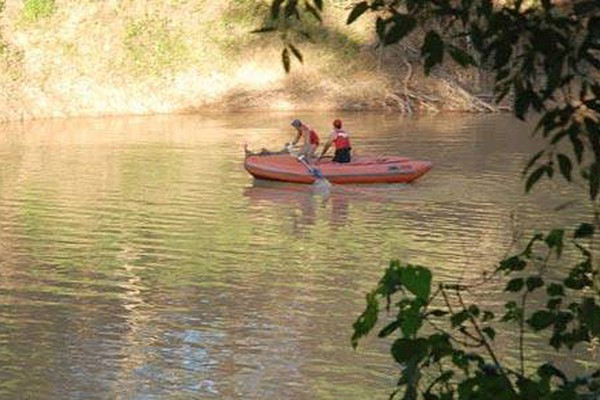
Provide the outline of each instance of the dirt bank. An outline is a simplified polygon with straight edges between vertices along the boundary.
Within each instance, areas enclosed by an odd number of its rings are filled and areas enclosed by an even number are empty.
[[[115,0],[96,1],[66,0],[27,0],[7,3],[0,16],[0,121],[32,118],[185,112],[209,109],[275,109],[279,110],[308,109],[379,110],[385,109],[404,112],[454,110],[465,111],[490,111],[491,107],[470,94],[485,91],[478,71],[437,71],[432,77],[423,77],[417,52],[406,46],[380,50],[372,45],[372,28],[368,21],[348,27],[343,24],[346,11],[344,1],[326,11],[323,26],[315,21],[310,33],[315,42],[301,42],[304,64],[292,59],[292,72],[286,75],[280,62],[281,42],[277,36],[248,33],[261,25],[268,3],[259,0],[203,1],[186,0],[131,2]]]

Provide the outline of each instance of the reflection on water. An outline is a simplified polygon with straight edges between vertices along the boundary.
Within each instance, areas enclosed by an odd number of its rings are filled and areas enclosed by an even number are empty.
[[[402,191],[410,190],[407,184],[361,185],[334,185],[326,191],[312,185],[302,185],[262,180],[254,180],[251,185],[244,189],[244,194],[249,200],[249,205],[255,210],[257,214],[280,207],[286,207],[295,218],[295,226],[300,227],[307,225],[314,225],[319,222],[327,222],[331,229],[341,228],[349,224],[350,212],[350,206],[351,202],[388,204],[394,202]],[[323,210],[323,215],[316,213],[319,208]]]
[[[290,139],[289,115],[244,114],[220,117],[182,116],[42,121],[1,126],[0,142],[0,398],[144,398],[358,399],[384,398],[395,382],[395,371],[385,343],[369,337],[356,352],[349,347],[351,325],[363,306],[364,292],[373,286],[391,257],[431,266],[439,277],[473,283],[508,250],[512,238],[507,233],[530,225],[542,229],[561,223],[575,222],[586,210],[582,201],[564,189],[545,182],[532,196],[524,197],[519,172],[535,145],[528,142],[527,127],[505,116],[441,116],[407,120],[388,114],[342,114],[358,153],[402,155],[434,161],[434,169],[412,185],[364,185],[334,186],[329,193],[315,192],[311,186],[255,181],[243,169],[243,146],[277,148]],[[324,134],[332,115],[300,115]],[[566,201],[576,201],[567,214],[555,213],[551,209]],[[510,331],[497,340],[512,358]],[[485,296],[482,301],[498,305],[504,299]],[[539,349],[532,352],[532,358],[550,357]]]

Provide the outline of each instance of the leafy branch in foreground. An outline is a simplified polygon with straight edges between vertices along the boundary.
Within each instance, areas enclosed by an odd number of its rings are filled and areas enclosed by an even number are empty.
[[[251,32],[254,33],[278,33],[282,41],[283,45],[281,56],[282,63],[286,72],[290,72],[291,68],[291,54],[301,63],[304,62],[302,53],[295,44],[299,37],[305,40],[312,40],[312,36],[304,26],[307,19],[311,18],[322,23],[323,0],[305,0],[301,2],[297,0],[273,0],[271,4],[270,11],[265,25]]]
[[[571,377],[550,362],[534,365],[526,360],[526,329],[536,332],[536,340],[542,340],[543,334],[548,331],[548,344],[558,351],[564,348],[571,350],[579,344],[597,345],[600,334],[600,307],[598,293],[593,290],[596,273],[592,267],[592,255],[581,242],[593,234],[589,226],[580,226],[567,243],[564,230],[555,230],[546,235],[536,234],[523,251],[500,262],[495,275],[509,278],[504,291],[515,297],[504,304],[504,314],[498,318],[495,310],[484,309],[476,304],[467,304],[465,298],[468,287],[457,284],[439,284],[432,294],[432,274],[427,268],[392,261],[376,289],[367,294],[367,307],[354,324],[353,347],[377,325],[382,304],[396,317],[379,331],[378,337],[397,336],[391,346],[391,354],[403,371],[391,398],[398,396],[407,400],[421,398],[427,400],[446,399],[597,399],[600,395],[600,367],[586,375]],[[497,335],[494,325],[500,323],[517,325],[518,365],[506,364],[495,347]],[[563,280],[548,280],[545,273],[553,256],[559,259],[565,245],[571,245],[579,254],[579,259]],[[530,310],[529,298],[535,291],[538,298],[545,296],[546,306]],[[510,328],[503,333],[510,336]]]
[[[462,66],[476,65],[493,73],[495,102],[511,100],[515,117],[524,120],[533,114],[538,121],[534,134],[542,137],[544,144],[524,168],[525,191],[529,192],[542,178],[560,176],[567,182],[582,184],[594,214],[567,239],[565,230],[554,230],[546,235],[535,235],[522,252],[502,261],[495,273],[509,278],[504,291],[516,297],[505,305],[504,315],[498,320],[493,311],[465,301],[467,286],[442,284],[431,294],[432,275],[429,269],[393,261],[376,289],[367,295],[367,308],[354,325],[353,346],[376,326],[382,300],[390,310],[393,298],[397,317],[379,332],[380,337],[399,335],[392,345],[392,356],[403,368],[395,395],[402,394],[404,399],[562,399],[600,399],[600,370],[585,376],[570,377],[551,363],[531,367],[527,359],[525,332],[530,329],[539,336],[549,334],[548,345],[557,350],[572,349],[579,344],[597,345],[600,334],[600,318],[597,250],[594,233],[600,228],[600,12],[600,2],[596,0],[557,1],[553,0],[526,1],[522,0],[368,0],[355,2],[346,20],[349,25],[369,12],[374,18],[374,29],[380,46],[394,45],[409,37],[418,43],[425,73],[430,73],[450,59]],[[507,365],[495,349],[496,331],[493,326],[499,323],[514,323],[517,328],[518,365]],[[284,36],[303,27],[294,10],[302,3],[292,0],[273,0],[273,7],[286,10],[278,29]],[[563,249],[568,246],[578,254],[579,260],[574,266],[552,265],[553,277],[566,270],[565,278],[548,279],[551,256],[562,262]],[[533,302],[543,290],[547,300],[544,308]]]

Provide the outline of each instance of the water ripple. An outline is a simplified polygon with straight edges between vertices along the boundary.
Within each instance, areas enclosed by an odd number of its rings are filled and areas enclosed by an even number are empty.
[[[313,192],[310,186],[255,181],[243,170],[243,143],[251,138],[255,148],[272,147],[288,140],[277,117],[251,114],[213,121],[196,115],[66,122],[41,121],[28,128],[7,129],[0,148],[0,328],[0,398],[96,398],[135,399],[200,398],[297,399],[334,398],[386,398],[396,380],[387,345],[369,337],[357,353],[347,344],[353,321],[363,307],[364,292],[374,286],[391,258],[432,267],[438,278],[475,282],[504,255],[511,243],[510,232],[555,208],[545,194],[525,198],[519,174],[531,147],[510,119],[503,116],[403,119],[396,116],[372,114],[344,116],[358,153],[404,155],[433,160],[434,169],[412,185],[356,185],[335,187],[327,194]],[[330,117],[310,114],[315,126],[329,126]],[[568,217],[573,219],[585,211],[577,202]],[[484,298],[493,305],[502,303],[502,298]],[[547,188],[570,200],[569,193]],[[211,132],[198,131],[198,126],[211,126]]]

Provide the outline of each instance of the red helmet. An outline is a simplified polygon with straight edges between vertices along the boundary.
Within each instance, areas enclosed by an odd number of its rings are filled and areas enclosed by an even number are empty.
[[[339,119],[335,119],[333,122],[334,129],[335,128],[340,129],[342,126],[342,121]]]

